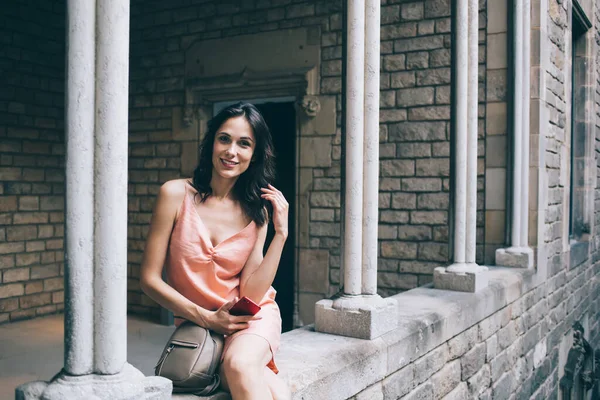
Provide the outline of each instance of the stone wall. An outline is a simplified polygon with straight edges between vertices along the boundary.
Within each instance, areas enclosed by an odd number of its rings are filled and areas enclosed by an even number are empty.
[[[562,375],[568,347],[560,346],[565,338],[570,338],[572,323],[588,319],[589,331],[585,333],[588,340],[595,339],[592,345],[597,345],[600,332],[599,328],[600,294],[599,265],[589,263],[572,271],[563,270],[547,281],[541,284],[472,326],[413,360],[402,360],[399,369],[355,396],[352,400],[383,399],[397,399],[412,400],[426,398],[457,400],[470,398],[479,399],[505,400],[510,398],[543,400],[559,398],[559,379]],[[433,336],[445,334],[430,329],[439,324],[427,319],[424,339],[419,339],[416,344],[425,345]],[[453,323],[458,324],[461,318],[459,310]],[[497,302],[501,295],[488,301]],[[469,313],[473,311],[465,306],[464,312]],[[421,302],[425,303],[429,300],[424,295]]]
[[[64,163],[63,117],[64,111],[64,1],[40,1],[36,2],[12,1],[2,5],[0,12],[0,41],[2,48],[0,55],[0,275],[0,322],[12,321],[55,312],[63,309]]]

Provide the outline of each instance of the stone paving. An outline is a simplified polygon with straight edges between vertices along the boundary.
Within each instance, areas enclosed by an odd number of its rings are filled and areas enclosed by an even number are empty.
[[[32,320],[0,325],[0,399],[5,400],[14,399],[14,388],[23,383],[35,380],[49,380],[63,367],[63,315],[59,314]],[[153,367],[163,347],[174,328],[165,326],[132,316],[128,316],[128,361],[146,375],[153,375]]]

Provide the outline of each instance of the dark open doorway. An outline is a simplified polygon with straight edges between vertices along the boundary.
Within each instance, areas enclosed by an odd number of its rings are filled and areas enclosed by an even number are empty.
[[[295,146],[296,124],[295,108],[293,102],[287,102],[277,103],[270,102],[255,104],[262,114],[271,132],[276,154],[276,181],[274,186],[282,192],[289,204],[289,232],[287,241],[282,254],[278,271],[274,281],[273,286],[277,292],[276,300],[280,308],[282,317],[282,328],[283,332],[293,329],[295,274],[295,259],[294,255],[295,245],[295,204],[296,172],[295,158],[296,150]],[[274,229],[270,224],[265,245],[266,252],[274,234]]]

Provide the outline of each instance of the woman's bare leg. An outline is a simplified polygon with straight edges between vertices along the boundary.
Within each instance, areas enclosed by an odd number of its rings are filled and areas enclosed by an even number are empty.
[[[231,393],[233,400],[274,400],[273,396],[265,375],[265,366],[270,360],[272,356],[268,342],[263,338],[259,336],[251,334],[247,334],[237,337],[232,341],[223,357],[220,371],[222,384],[223,388]]]
[[[272,395],[274,400],[292,400],[291,392],[288,385],[276,374],[272,370],[265,366],[264,376],[270,391]]]

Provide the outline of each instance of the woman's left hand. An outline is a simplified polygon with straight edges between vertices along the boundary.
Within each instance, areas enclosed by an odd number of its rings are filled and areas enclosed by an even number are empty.
[[[273,207],[273,222],[276,233],[282,235],[287,238],[288,232],[288,215],[289,205],[282,193],[270,184],[269,183],[268,188],[261,188],[263,193],[261,197],[271,202]]]

